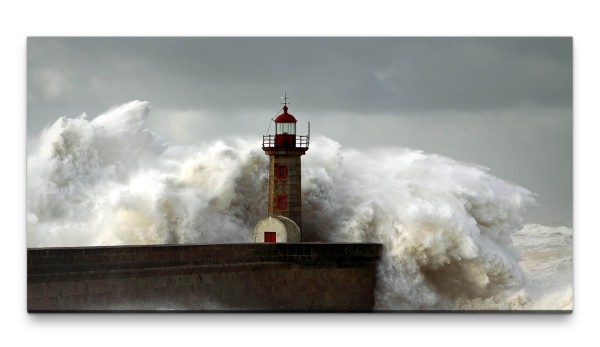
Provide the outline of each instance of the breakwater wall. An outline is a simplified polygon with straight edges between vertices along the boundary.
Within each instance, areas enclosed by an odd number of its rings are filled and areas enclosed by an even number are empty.
[[[172,245],[100,247],[40,248],[27,250],[27,307],[29,312],[187,311],[196,312],[227,311],[244,312],[262,311],[275,312],[284,311],[305,312],[363,312],[373,310],[377,267],[382,245],[373,243],[256,243],[248,244]]]

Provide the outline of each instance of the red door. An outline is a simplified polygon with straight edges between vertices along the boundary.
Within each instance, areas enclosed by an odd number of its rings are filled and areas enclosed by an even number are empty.
[[[267,243],[275,243],[276,241],[276,232],[265,232],[264,235],[264,242]]]

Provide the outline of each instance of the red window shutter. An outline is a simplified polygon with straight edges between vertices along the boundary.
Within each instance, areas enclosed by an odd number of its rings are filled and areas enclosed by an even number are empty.
[[[286,201],[286,196],[284,195],[278,195],[276,199],[276,209],[281,210],[285,210],[287,206]]]
[[[282,179],[287,177],[287,165],[283,165],[277,164],[275,166],[275,176],[278,178]]]

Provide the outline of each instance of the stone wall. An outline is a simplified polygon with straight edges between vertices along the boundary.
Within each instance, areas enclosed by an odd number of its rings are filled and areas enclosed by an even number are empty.
[[[27,249],[28,281],[28,312],[85,311],[270,311],[371,311],[374,303],[375,273],[381,245],[369,243],[330,244],[322,243],[278,243],[272,244],[234,244],[100,247]]]
[[[301,156],[305,154],[307,148],[276,148],[262,148],[270,158],[269,171],[268,210],[268,216],[280,215],[291,219],[302,229],[301,177]],[[287,167],[285,178],[281,178],[276,175],[276,166],[283,165]],[[277,196],[284,196],[286,200],[284,209],[277,208]]]

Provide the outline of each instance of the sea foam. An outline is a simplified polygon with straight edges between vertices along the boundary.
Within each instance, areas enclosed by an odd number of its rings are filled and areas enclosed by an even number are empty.
[[[533,279],[524,269],[535,272],[535,266],[526,262],[535,255],[536,227],[523,228],[522,212],[535,203],[533,194],[526,189],[494,177],[487,168],[405,148],[381,148],[362,151],[347,149],[333,139],[318,135],[312,137],[309,150],[302,160],[303,220],[305,241],[378,242],[385,246],[378,272],[376,310],[481,309],[550,309],[571,307],[570,281],[562,280],[550,286],[553,292],[546,296],[545,278]],[[260,139],[239,139],[185,147],[170,145],[143,125],[151,109],[149,102],[134,101],[114,108],[92,120],[83,115],[77,118],[60,118],[41,133],[36,146],[30,150],[27,160],[27,247],[38,247],[140,244],[251,242],[252,227],[267,214],[266,202],[268,158],[260,148]],[[572,257],[571,246],[558,241],[565,257]],[[572,266],[567,259],[560,270],[565,274]],[[561,299],[548,300],[550,294]]]

